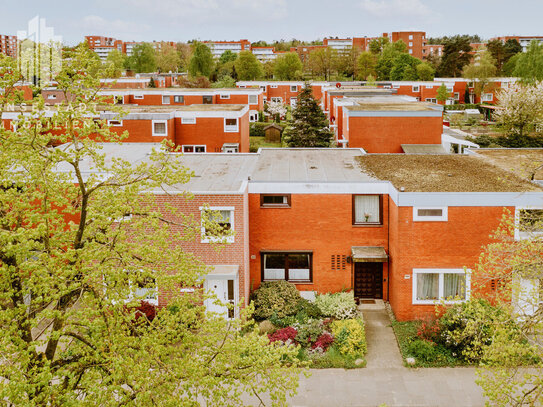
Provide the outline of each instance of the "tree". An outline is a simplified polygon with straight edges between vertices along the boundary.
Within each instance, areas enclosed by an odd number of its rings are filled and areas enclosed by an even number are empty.
[[[463,67],[469,63],[471,58],[469,52],[473,51],[470,45],[470,38],[467,36],[455,36],[447,39],[443,42],[444,47],[440,65],[439,64],[438,73],[439,77],[457,77],[461,76]]]
[[[386,45],[390,42],[388,38],[389,37],[378,37],[380,38],[372,39],[370,42],[368,46],[370,52],[376,55],[382,54],[381,53]]]
[[[513,75],[522,79],[526,83],[534,83],[543,80],[543,44],[534,40],[529,45],[525,53],[519,54],[513,71]]]
[[[463,77],[474,81],[474,91],[476,95],[480,97],[482,93],[484,93],[491,79],[496,75],[497,69],[495,64],[495,60],[489,51],[484,50],[477,53],[474,58],[472,63],[464,67],[463,72]]]
[[[298,95],[296,106],[292,113],[292,118],[289,122],[289,126],[284,130],[284,139],[288,146],[293,147],[330,147],[334,133],[328,128],[328,119],[313,96],[312,87],[307,83]]]
[[[239,55],[234,64],[237,75],[239,80],[255,80],[261,77],[263,74],[261,63],[257,60],[256,56],[250,51],[241,51]]]
[[[379,80],[391,80],[391,72],[394,67],[396,59],[401,55],[405,53],[406,51],[405,43],[399,41],[395,43],[389,43],[385,45],[378,59],[376,69]],[[402,68],[398,68],[397,71],[398,71]],[[407,55],[409,58],[409,54],[404,54]],[[403,62],[400,64],[403,66]]]
[[[213,70],[214,63],[213,58],[212,52],[208,46],[200,42],[195,42],[191,45],[192,53],[189,64],[188,69],[190,76],[194,78],[195,77],[202,76],[209,77]]]
[[[264,78],[269,80],[273,78],[275,66],[275,61],[264,61],[266,62],[262,63],[262,67]]]
[[[329,80],[333,71],[335,58],[337,57],[337,50],[328,47],[326,48],[321,48],[314,50],[309,53],[309,66],[314,75],[323,76],[325,80]]]
[[[237,58],[237,54],[233,52],[230,50],[226,50],[226,51],[222,53],[219,59],[219,63],[221,64],[225,64],[229,62],[234,62]]]
[[[236,83],[235,79],[230,76],[224,75],[226,76],[223,76],[217,81],[210,86],[213,88],[236,88]]]
[[[140,73],[144,72],[147,73],[155,72],[157,66],[156,61],[155,50],[152,44],[146,43],[142,43],[134,46],[132,50],[132,55],[126,59],[126,68],[134,71]]]
[[[376,66],[377,60],[374,54],[370,52],[366,51],[360,54],[357,61],[358,69],[358,79],[365,80],[371,75],[375,76],[376,74],[375,70]]]
[[[446,100],[450,98],[451,96],[450,92],[447,89],[446,85],[443,82],[439,88],[438,87],[436,99],[443,104],[447,101]]]
[[[111,77],[116,78],[121,77],[125,65],[126,57],[121,51],[117,50],[112,50],[108,55],[106,59],[106,65],[111,71]]]
[[[503,42],[499,40],[491,40],[486,44],[486,48],[491,55],[495,62],[496,67],[498,72],[501,72],[503,65],[506,61],[506,51],[505,46]]]
[[[501,90],[499,94],[498,108],[494,116],[500,129],[506,135],[506,141],[510,147],[530,147],[531,135],[539,130],[543,124],[543,105],[541,102],[543,99],[543,83],[539,81],[536,85],[512,84],[507,88]]]
[[[288,52],[277,57],[275,62],[274,71],[275,77],[280,80],[292,80],[301,78],[303,74],[303,66],[301,61],[297,53],[293,52]]]
[[[177,48],[167,43],[162,42],[156,52],[156,58],[158,70],[161,72],[177,72],[181,63],[181,58]]]
[[[422,62],[418,59],[406,53],[400,53],[393,59],[392,64],[392,68],[390,72],[390,79],[398,81],[410,81],[417,80],[418,76],[416,68]]]
[[[505,51],[505,55],[504,62],[505,63],[512,57],[523,51],[523,49],[519,42],[515,39],[508,39],[505,43],[504,47]]]
[[[493,236],[493,242],[484,247],[479,262],[472,271],[472,282],[475,278],[480,283],[475,287],[475,293],[488,293],[489,286],[494,307],[498,309],[504,317],[492,324],[489,335],[492,339],[491,343],[482,345],[482,356],[484,362],[477,372],[477,383],[483,388],[484,394],[489,400],[488,405],[504,407],[509,406],[540,406],[543,392],[543,348],[541,344],[543,332],[543,310],[540,302],[543,297],[543,288],[540,284],[543,265],[543,239],[539,231],[543,230],[543,210],[520,210],[515,218],[512,214],[506,212],[500,226]],[[525,163],[531,169],[543,167],[543,161]],[[475,314],[476,319],[483,317]]]
[[[335,69],[341,77],[352,78],[356,78],[358,71],[358,66],[357,62],[360,54],[360,49],[357,47],[350,47],[345,49],[338,53],[334,61],[334,67]]]
[[[416,65],[416,71],[418,79],[422,81],[431,81],[433,80],[435,75],[435,71],[433,67],[429,64],[425,62]]]
[[[17,130],[0,127],[0,325],[3,333],[0,337],[0,398],[7,404],[41,406],[80,405],[195,405],[202,402],[212,405],[241,405],[240,394],[267,392],[279,404],[285,404],[285,391],[296,388],[298,369],[281,368],[283,360],[295,361],[296,348],[269,346],[268,339],[250,328],[247,312],[242,312],[242,318],[230,322],[207,313],[201,301],[208,297],[198,288],[207,269],[191,254],[181,249],[182,242],[200,235],[200,225],[157,201],[147,191],[183,185],[189,178],[189,172],[174,155],[165,149],[154,150],[143,162],[133,164],[120,157],[105,156],[98,141],[118,142],[122,137],[110,131],[105,120],[96,120],[96,105],[106,101],[98,95],[99,79],[89,74],[94,64],[86,50],[78,48],[64,60],[62,71],[56,78],[58,89],[77,96],[78,106],[63,105],[62,109],[46,112],[41,96],[32,101],[33,114],[19,115]],[[172,297],[167,308],[153,310],[133,288],[142,287],[149,293],[155,292],[157,285],[174,294],[181,287],[196,287],[194,292]],[[0,87],[7,90],[0,97],[0,110],[4,108],[20,75],[12,71],[0,76]],[[116,105],[107,108],[115,114],[122,114]],[[34,327],[49,327],[40,334]]]
[[[179,65],[180,70],[185,70],[187,72],[190,61],[192,54],[192,49],[190,45],[185,43],[176,43],[176,48],[179,54],[180,58],[180,67]]]

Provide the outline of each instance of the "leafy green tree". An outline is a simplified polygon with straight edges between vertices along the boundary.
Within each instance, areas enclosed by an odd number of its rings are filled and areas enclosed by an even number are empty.
[[[447,89],[446,85],[443,82],[439,88],[438,87],[436,99],[443,104],[451,97],[451,94]]]
[[[112,73],[112,78],[117,78],[121,76],[124,69],[126,59],[126,55],[124,55],[121,51],[117,50],[112,50],[108,55],[106,59],[106,66],[108,66]]]
[[[213,70],[214,64],[213,56],[210,48],[206,45],[200,42],[195,42],[191,44],[192,52],[189,64],[188,69],[190,76],[194,78],[201,76],[209,77]]]
[[[398,57],[406,50],[404,42],[399,41],[395,43],[389,43],[385,45],[378,59],[376,68],[377,74],[379,80],[391,80],[391,72],[394,67],[395,62]],[[408,54],[405,55],[409,56]]]
[[[376,72],[375,70],[377,62],[376,56],[372,52],[365,51],[360,54],[357,61],[358,67],[358,79],[365,80],[371,75],[375,76]]]
[[[422,81],[430,81],[434,80],[435,72],[434,68],[428,63],[424,62],[417,65],[416,66],[416,71],[418,79]]]
[[[464,67],[463,72],[463,77],[474,81],[474,91],[476,95],[480,97],[482,93],[484,93],[490,82],[491,78],[495,77],[497,71],[496,62],[491,53],[485,50],[477,53],[474,58],[472,63]]]
[[[376,55],[382,54],[381,53],[386,45],[390,43],[389,39],[386,37],[381,37],[371,40],[368,46],[370,52]]]
[[[514,76],[514,72],[518,61],[522,56],[523,55],[519,53],[514,55],[510,58],[503,65],[501,74],[504,76],[509,77],[510,77]]]
[[[132,55],[126,59],[126,68],[134,71],[140,73],[144,72],[146,73],[155,72],[157,67],[156,58],[155,48],[149,43],[142,43],[134,46],[132,50]]]
[[[516,61],[515,68],[513,71],[513,75],[520,78],[527,83],[534,83],[543,80],[543,44],[534,40],[529,45],[525,53],[520,53]]]
[[[177,48],[167,43],[162,42],[156,52],[156,56],[157,66],[160,72],[177,72],[181,64],[181,58]]]
[[[264,78],[269,80],[273,78],[275,65],[275,61],[266,61],[262,63],[262,67]]]
[[[96,106],[105,100],[96,94],[100,86],[99,78],[88,73],[95,66],[87,49],[78,48],[67,55],[57,80],[58,88],[75,96],[79,105],[46,112],[41,96],[32,101],[32,114],[20,114],[16,132],[0,126],[0,313],[0,355],[0,398],[5,404],[21,406],[125,405],[130,406],[165,405],[242,405],[241,394],[267,393],[280,405],[286,405],[285,393],[295,389],[298,378],[298,368],[284,368],[283,361],[295,362],[296,348],[269,346],[267,336],[261,336],[248,325],[247,313],[230,322],[206,312],[202,300],[209,297],[199,289],[200,277],[208,271],[192,254],[180,249],[183,242],[200,236],[200,224],[154,200],[146,191],[180,186],[190,179],[189,172],[176,157],[163,148],[153,151],[144,161],[133,165],[120,157],[106,157],[98,141],[119,142],[123,137],[109,130],[105,120],[96,120]],[[157,285],[168,292],[179,292],[179,287],[196,287],[194,292],[172,297],[168,307],[153,312],[134,288],[141,287],[152,293]],[[21,75],[0,64],[0,87],[6,90],[0,97],[1,112]],[[112,105],[107,109],[122,115],[118,107]],[[51,142],[64,143],[52,149]]]
[[[288,52],[277,57],[275,61],[274,70],[275,77],[280,80],[292,80],[301,78],[303,73],[303,66],[301,61],[297,53],[293,52]]]
[[[506,51],[505,46],[503,42],[499,40],[491,40],[486,44],[486,48],[490,53],[494,59],[496,67],[498,72],[501,72],[503,65],[506,61]]]
[[[211,86],[213,88],[236,88],[236,83],[235,79],[230,76],[225,75],[227,76],[222,76],[218,81],[214,82]]]
[[[515,39],[510,39],[505,42],[504,48],[505,50],[505,56],[504,63],[505,63],[512,57],[523,51],[523,49],[519,42]]]
[[[345,49],[338,53],[334,61],[334,69],[339,73],[337,74],[347,78],[356,78],[358,71],[358,58],[361,52],[358,47],[350,47]]]
[[[445,39],[443,43],[444,47],[440,65],[439,64],[438,73],[439,77],[457,77],[461,76],[462,70],[465,65],[469,64],[471,57],[469,53],[473,50],[470,45],[470,40],[469,36],[457,36],[459,35]]]
[[[190,45],[185,43],[180,43],[180,42],[176,44],[176,48],[178,53],[180,57],[180,62],[179,69],[182,70],[188,71],[188,68],[192,54],[192,49]]]
[[[421,62],[420,60],[406,53],[401,53],[393,59],[393,64],[392,68],[390,72],[390,79],[400,81],[408,81],[417,80],[418,76],[416,68]]]
[[[307,82],[305,86],[298,96],[296,106],[292,113],[292,118],[289,122],[289,126],[285,130],[283,134],[284,140],[289,147],[329,147],[333,139],[333,133],[328,126],[328,119],[313,96],[312,88]]]
[[[313,75],[322,76],[325,80],[329,80],[333,72],[335,65],[335,60],[337,56],[337,50],[328,47],[314,50],[309,53],[309,60],[308,64],[311,71],[312,71]]]
[[[239,80],[254,80],[260,78],[263,74],[261,63],[257,59],[255,55],[250,51],[241,51],[239,55],[234,64],[237,75]]]
[[[222,64],[224,64],[230,62],[234,62],[237,58],[237,54],[231,51],[231,50],[227,50],[223,53],[222,53],[219,59],[219,63]]]

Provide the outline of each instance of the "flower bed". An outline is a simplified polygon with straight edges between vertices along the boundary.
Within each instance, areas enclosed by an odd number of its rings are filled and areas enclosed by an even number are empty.
[[[253,296],[255,307],[255,317],[268,318],[259,322],[260,334],[267,335],[271,343],[276,346],[280,344],[299,346],[298,358],[303,361],[308,361],[313,368],[355,368],[365,366],[366,341],[363,321],[358,314],[352,293],[339,293],[318,295],[315,301],[311,302],[294,295],[289,283],[281,282],[265,283],[262,289],[256,290]]]

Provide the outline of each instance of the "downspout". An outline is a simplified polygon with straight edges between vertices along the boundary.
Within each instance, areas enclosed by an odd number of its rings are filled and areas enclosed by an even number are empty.
[[[391,269],[390,265],[391,261],[390,250],[390,194],[388,197],[387,219],[387,236],[388,234],[387,240],[387,244],[389,252],[389,258],[387,270],[388,270],[387,275],[387,300],[390,304],[389,296],[390,297],[390,273]]]

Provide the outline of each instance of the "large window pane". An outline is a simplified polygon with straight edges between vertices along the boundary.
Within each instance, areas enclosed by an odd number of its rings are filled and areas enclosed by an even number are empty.
[[[354,201],[355,223],[380,223],[380,200],[378,195],[355,195]]]
[[[417,276],[417,300],[437,300],[439,296],[439,274],[435,273],[418,273]]]
[[[288,260],[289,280],[310,280],[310,258],[308,254],[288,254]]]
[[[465,287],[466,283],[465,278],[466,278],[465,274],[450,273],[446,273],[444,276],[444,291],[443,295],[445,299],[456,298],[465,299],[466,295]]]
[[[264,280],[282,280],[286,279],[285,266],[285,254],[264,254]]]

